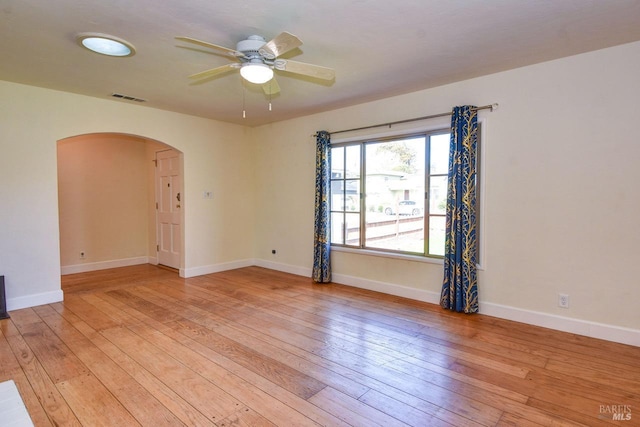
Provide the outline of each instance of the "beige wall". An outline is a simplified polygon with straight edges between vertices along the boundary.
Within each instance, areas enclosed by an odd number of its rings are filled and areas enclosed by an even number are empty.
[[[153,177],[149,177],[149,170],[153,170],[153,164],[147,159],[147,144],[144,139],[114,134],[91,134],[66,139],[58,142],[57,150],[58,168],[58,188],[61,264],[62,268],[80,264],[93,264],[108,261],[149,257],[150,223],[155,223],[154,218],[149,216],[149,193],[153,193]],[[85,254],[84,259],[80,255],[81,251]]]
[[[314,134],[318,129],[337,130],[449,111],[453,105],[500,103],[498,111],[480,113],[484,131],[483,258],[479,283],[482,312],[613,339],[605,334],[624,331],[640,336],[638,264],[640,194],[635,187],[640,180],[640,150],[635,129],[640,86],[640,43],[634,43],[401,96],[256,128],[248,128],[116,102],[0,82],[0,120],[2,227],[0,231],[0,274],[7,274],[8,294],[14,304],[39,302],[38,295],[59,296],[60,258],[58,228],[56,141],[72,136],[98,132],[126,133],[167,143],[184,153],[185,185],[185,275],[194,275],[251,263],[309,275],[312,261],[314,162]],[[333,251],[334,277],[347,283],[435,301],[439,293],[442,270],[441,264],[378,257]],[[571,309],[557,308],[558,292],[570,294]],[[202,191],[214,191],[213,200],[202,199]],[[425,121],[426,127],[442,124]]]

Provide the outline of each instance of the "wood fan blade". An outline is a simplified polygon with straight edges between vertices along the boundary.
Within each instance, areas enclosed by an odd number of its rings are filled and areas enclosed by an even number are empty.
[[[326,67],[310,64],[295,61],[279,59],[274,62],[274,68],[278,70],[304,75],[324,80],[335,80],[335,70]]]
[[[294,35],[287,32],[282,32],[259,49],[259,53],[268,59],[274,59],[279,56],[302,45],[302,41]]]
[[[225,65],[219,67],[203,71],[189,76],[190,79],[201,79],[213,77],[226,72],[239,68],[240,64],[233,63]]]
[[[245,57],[244,53],[232,49],[221,46],[216,45],[211,43],[199,40],[189,37],[184,37],[180,36],[178,37],[174,37],[178,40],[199,45],[205,47],[213,49],[218,50],[230,56],[237,57]]]
[[[276,94],[280,92],[280,88],[279,85],[276,80],[274,76],[270,81],[267,82],[262,85],[263,90],[266,95],[272,95]]]

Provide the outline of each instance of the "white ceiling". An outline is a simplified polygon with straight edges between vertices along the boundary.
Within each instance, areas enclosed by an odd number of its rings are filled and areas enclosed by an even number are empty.
[[[114,92],[148,100],[146,106],[253,126],[387,97],[571,55],[640,40],[640,0],[235,0],[0,0],[0,79],[108,99]],[[252,34],[262,35],[268,40],[283,31],[288,31],[298,36],[305,44],[283,57],[336,69],[335,83],[329,84],[280,72],[275,73],[282,92],[272,98],[273,111],[268,111],[268,99],[259,87],[241,81],[239,73],[233,72],[201,84],[190,84],[188,75],[229,63],[228,58],[194,46],[190,49],[179,48],[188,44],[174,40],[174,36],[188,36],[235,49],[236,43]],[[75,35],[82,32],[106,33],[128,40],[138,52],[131,58],[111,58],[84,50],[76,44]],[[241,117],[244,103],[246,118]]]

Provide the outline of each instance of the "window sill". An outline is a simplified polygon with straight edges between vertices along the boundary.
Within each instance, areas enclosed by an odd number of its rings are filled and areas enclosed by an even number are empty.
[[[364,249],[358,249],[340,246],[331,246],[331,252],[341,252],[380,257],[403,260],[407,261],[418,262],[442,265],[444,264],[444,260],[439,258],[433,258],[415,255],[392,253],[372,250]]]
[[[431,264],[444,265],[444,260],[439,258],[433,258],[414,255],[400,254],[364,249],[358,249],[340,246],[331,246],[331,251],[340,252],[351,253],[355,254],[388,258],[416,262],[427,263]],[[478,271],[485,271],[484,267],[480,264],[477,264]]]

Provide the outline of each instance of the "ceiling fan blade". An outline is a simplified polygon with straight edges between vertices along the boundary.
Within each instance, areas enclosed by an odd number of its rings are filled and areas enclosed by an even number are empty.
[[[302,41],[296,36],[287,32],[282,32],[259,49],[259,53],[267,59],[274,59],[279,56],[302,45]]]
[[[218,50],[230,56],[237,57],[245,57],[245,55],[241,52],[228,48],[192,38],[179,36],[180,37],[174,37],[178,40],[199,45],[205,47],[213,49]]]
[[[239,68],[241,64],[232,63],[226,65],[203,71],[189,76],[190,79],[201,79],[213,77],[226,72]]]
[[[276,80],[274,76],[270,81],[267,82],[262,85],[263,90],[266,95],[272,95],[276,94],[280,92],[280,88],[279,85]]]
[[[335,79],[335,70],[326,67],[289,60],[279,59],[274,62],[274,68],[278,70],[304,75],[324,80],[331,80]]]

